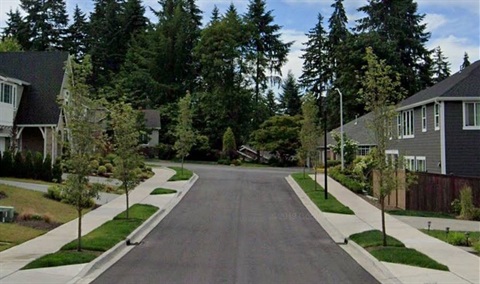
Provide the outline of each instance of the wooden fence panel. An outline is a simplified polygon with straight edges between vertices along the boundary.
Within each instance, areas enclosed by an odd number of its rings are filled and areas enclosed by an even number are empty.
[[[460,191],[466,186],[470,186],[472,190],[473,203],[475,207],[480,207],[480,178],[474,178],[445,175],[426,173],[416,173],[417,177],[416,183],[410,186],[408,191],[406,193],[406,209],[422,211],[443,212],[451,212],[451,204],[453,200],[460,198]]]

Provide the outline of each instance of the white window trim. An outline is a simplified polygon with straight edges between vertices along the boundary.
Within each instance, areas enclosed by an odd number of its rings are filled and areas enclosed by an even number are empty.
[[[474,112],[476,112],[476,108],[479,107],[480,107],[480,101],[475,101],[471,102],[463,102],[463,109],[462,113],[463,119],[463,130],[480,130],[480,122],[479,125],[471,126],[466,126],[466,105],[469,104],[474,104]]]
[[[402,114],[401,112],[397,114],[397,131],[398,139],[401,139],[402,137]]]
[[[408,110],[406,110],[401,113],[402,115],[402,137],[403,139],[414,138],[414,128],[415,123],[414,114],[414,110],[412,109]],[[407,131],[408,131],[411,130],[411,133],[407,134],[404,133]],[[411,120],[409,119],[410,117],[411,115]],[[407,116],[407,119],[404,118]],[[408,126],[407,128],[407,124],[408,122]]]
[[[437,131],[441,128],[440,127],[441,121],[440,122],[441,105],[438,103],[434,103],[434,130]],[[437,123],[437,119],[438,117],[438,121]]]
[[[426,157],[424,156],[418,156],[416,157],[415,158],[415,169],[416,171],[420,171],[419,168],[418,162],[421,161],[423,161],[425,166],[425,169],[420,172],[426,172],[427,170],[426,161]]]
[[[426,106],[422,106],[421,110],[422,120],[422,132],[427,132],[427,110]]]
[[[404,156],[403,159],[404,164],[404,168],[409,170],[412,171],[416,171],[416,167],[415,156]],[[413,167],[409,169],[407,166],[407,165],[411,165]]]

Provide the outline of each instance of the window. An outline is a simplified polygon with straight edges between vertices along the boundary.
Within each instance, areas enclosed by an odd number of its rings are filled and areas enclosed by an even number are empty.
[[[0,102],[11,104],[16,104],[16,86],[5,83],[0,83]]]
[[[426,132],[427,130],[427,115],[426,106],[422,106],[421,113],[422,111],[422,132]]]
[[[421,172],[426,172],[426,158],[424,157],[417,156],[416,159],[416,171]]]
[[[480,129],[480,102],[466,102],[463,104],[464,122],[464,129]]]
[[[371,147],[369,146],[358,146],[357,151],[357,156],[366,156],[370,153]]]
[[[414,136],[414,111],[412,110],[407,110],[409,111],[405,111],[401,112],[400,118],[397,117],[397,130],[400,134],[399,135],[399,139],[404,138],[413,138]]]
[[[404,159],[405,169],[412,171],[415,171],[416,167],[415,166],[415,157],[413,156],[405,156]]]
[[[439,130],[440,128],[440,105],[439,103],[435,103],[434,106],[434,126],[435,130]]]

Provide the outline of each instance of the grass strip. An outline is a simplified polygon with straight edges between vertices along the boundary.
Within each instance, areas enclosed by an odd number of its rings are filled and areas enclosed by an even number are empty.
[[[176,174],[169,179],[168,181],[175,181],[188,180],[193,176],[193,172],[185,168],[182,169],[181,167],[177,167],[173,166],[168,168],[175,170]]]
[[[408,210],[388,210],[387,213],[393,215],[404,216],[425,217],[438,218],[442,218],[455,219],[455,216],[450,214],[439,212],[418,211]]]
[[[82,237],[82,252],[76,252],[77,239],[63,246],[59,251],[52,254],[46,255],[28,264],[23,269],[58,266],[84,263],[89,262],[94,259],[103,252],[107,251],[118,243],[123,240],[146,220],[158,210],[158,207],[142,204],[134,204],[129,211],[129,219],[125,219],[126,213],[122,212],[113,219],[107,222],[86,235]]]
[[[157,188],[153,190],[150,194],[151,195],[155,195],[172,194],[178,192],[175,190],[163,188]]]
[[[39,236],[45,233],[46,231],[23,226],[13,223],[0,223],[0,251],[5,250],[22,243]]]
[[[421,229],[422,232],[430,236],[453,245],[456,246],[469,246],[474,247],[477,252],[479,252],[475,246],[476,244],[480,244],[480,231],[472,231],[468,232],[462,231],[450,231],[447,235],[445,230],[433,230]],[[467,233],[468,235],[468,241],[467,238]]]
[[[319,185],[317,185],[317,190],[315,190],[315,181],[311,179],[308,175],[304,177],[302,173],[293,173],[292,177],[321,211],[326,212],[342,214],[346,214],[353,215],[354,213],[351,209],[347,207],[338,201],[333,195],[329,194],[327,199],[324,198],[324,189]]]
[[[382,232],[378,230],[373,230],[355,234],[350,236],[350,239],[369,251],[372,255],[380,261],[403,264],[408,265],[426,268],[448,271],[448,267],[435,261],[426,255],[413,249],[405,247],[403,243],[393,237],[387,236],[387,246],[382,246]]]

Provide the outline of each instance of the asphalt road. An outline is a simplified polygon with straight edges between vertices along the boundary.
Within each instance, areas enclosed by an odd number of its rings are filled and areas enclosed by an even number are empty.
[[[362,268],[330,238],[308,213],[284,179],[288,171],[271,169],[252,169],[194,165],[189,166],[201,177],[185,197],[161,223],[144,239],[144,243],[138,246],[99,277],[93,283],[306,283],[378,283],[375,279]]]

